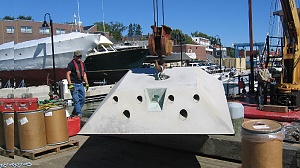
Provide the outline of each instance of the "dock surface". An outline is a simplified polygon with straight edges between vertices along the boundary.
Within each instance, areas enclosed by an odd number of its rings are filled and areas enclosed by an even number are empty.
[[[229,161],[221,160],[204,156],[198,156],[191,152],[184,151],[161,147],[149,144],[136,142],[107,136],[91,136],[77,135],[69,139],[80,141],[79,142],[79,148],[59,153],[36,160],[32,160],[23,157],[17,156],[13,159],[8,157],[0,156],[0,165],[5,163],[9,164],[18,163],[32,164],[31,167],[48,168],[57,167],[55,168],[66,167],[72,168],[81,167],[103,167],[116,168],[120,167],[124,168],[141,167],[147,168],[160,167],[173,167],[206,168],[240,168],[242,164]]]

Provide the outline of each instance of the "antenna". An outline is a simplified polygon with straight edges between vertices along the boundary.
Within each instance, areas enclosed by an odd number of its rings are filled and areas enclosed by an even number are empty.
[[[80,23],[80,12],[79,14],[80,9],[79,5],[79,1],[77,0],[78,12],[78,20]]]
[[[102,1],[102,10],[103,20],[102,25],[103,23],[103,30],[105,34],[105,29],[104,16],[104,9],[103,0]]]
[[[79,10],[80,12],[79,1],[77,0],[78,14],[78,27],[81,33],[81,27],[82,23],[80,19],[80,14]]]

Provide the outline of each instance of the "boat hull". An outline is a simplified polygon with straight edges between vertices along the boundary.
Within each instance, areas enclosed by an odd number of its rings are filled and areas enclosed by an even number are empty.
[[[53,73],[53,69],[43,69],[39,70],[34,70],[12,71],[1,71],[0,73],[2,85],[4,88],[8,81],[10,81],[11,87],[15,87],[13,86],[14,80],[16,84],[16,87],[19,87],[23,79],[26,85],[26,86],[30,86],[49,85],[53,84],[54,78]],[[110,70],[88,71],[87,74],[90,86],[98,85],[109,84],[114,84],[120,80],[129,70],[130,69],[118,69],[114,70]],[[55,69],[56,75],[56,82],[66,79],[66,72],[67,72],[66,68],[57,68]]]
[[[40,39],[17,44],[15,45],[12,43],[2,46],[0,54],[8,56],[4,57],[0,57],[0,79],[3,87],[19,87],[23,79],[27,87],[28,86],[49,85],[62,80],[66,78],[66,67],[73,57],[73,52],[76,50],[81,50],[84,56],[83,59],[87,68],[88,79],[92,82],[107,80],[106,84],[113,84],[123,77],[123,76],[129,69],[141,67],[149,51],[148,49],[140,48],[111,52],[91,53],[86,56],[86,54],[90,52],[101,40],[105,40],[105,38],[96,34],[90,34],[77,33],[73,34],[68,34],[55,36],[54,40],[55,52],[53,57],[51,52],[52,46],[49,38]],[[55,63],[55,78],[53,68],[53,60]],[[5,85],[9,82],[10,86]]]
[[[30,70],[26,70],[6,71],[0,71],[1,80],[2,84],[2,87],[6,87],[5,86],[9,80],[11,84],[11,87],[13,87],[13,83],[15,82],[17,88],[21,83],[24,78],[25,85],[27,86],[31,86],[46,85],[53,84],[54,79],[53,70],[54,69],[41,69],[39,70],[34,69]],[[66,78],[66,68],[57,68],[55,69],[56,77],[56,81],[59,81]]]
[[[138,49],[127,50],[121,51],[111,52],[100,54],[92,55],[86,56],[88,57],[84,61],[88,71],[110,70],[125,69],[140,68],[144,62],[149,51],[149,49],[146,49],[140,48]]]
[[[118,82],[129,70],[130,69],[118,69],[116,70],[109,70],[91,71],[87,71],[88,81],[89,79],[89,84],[92,86],[97,85],[114,84]]]

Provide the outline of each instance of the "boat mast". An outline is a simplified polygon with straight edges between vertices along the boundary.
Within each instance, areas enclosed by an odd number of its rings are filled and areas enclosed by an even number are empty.
[[[103,0],[102,1],[102,10],[103,20],[102,22],[103,26],[103,30],[105,34],[105,26],[104,17],[104,13]]]

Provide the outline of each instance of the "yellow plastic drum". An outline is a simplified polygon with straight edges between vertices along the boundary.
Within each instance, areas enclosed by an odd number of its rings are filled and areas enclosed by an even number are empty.
[[[2,112],[0,112],[0,148],[5,148],[5,141],[4,126],[4,121]]]
[[[56,108],[51,108],[46,111],[45,112],[45,124],[46,132],[47,144],[50,145],[55,145],[65,143],[69,141],[68,131],[68,127],[65,108],[61,107],[54,107]]]
[[[17,112],[18,123],[20,146],[21,151],[29,151],[38,150],[43,148],[47,146],[46,139],[45,128],[44,115],[44,111],[42,110],[38,110],[36,111],[21,111]]]
[[[242,139],[242,168],[282,168],[282,158],[283,140],[285,136],[285,131],[284,133],[283,125],[273,120],[260,119],[258,120],[250,120],[242,124],[242,129],[241,133]]]

